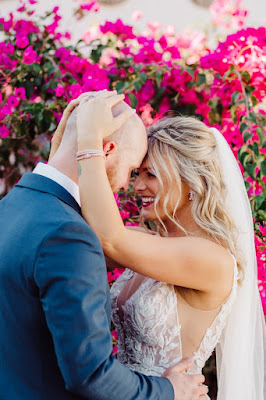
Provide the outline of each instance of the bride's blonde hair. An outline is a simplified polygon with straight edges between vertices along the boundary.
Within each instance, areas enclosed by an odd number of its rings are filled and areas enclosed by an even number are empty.
[[[219,156],[215,138],[212,132],[204,123],[193,117],[178,116],[164,119],[149,128],[148,133],[148,156],[153,170],[159,181],[160,189],[154,201],[160,235],[168,235],[164,224],[157,211],[157,206],[163,194],[164,196],[163,207],[165,215],[180,229],[189,234],[179,223],[176,213],[181,196],[182,182],[186,183],[191,189],[193,193],[193,199],[191,203],[191,211],[197,225],[211,236],[217,243],[230,250],[236,258],[240,272],[242,271],[241,263],[241,257],[238,253],[235,240],[236,230],[232,220],[225,208],[226,200],[226,188],[222,176],[222,171],[219,161]],[[179,190],[179,198],[171,215],[168,210],[169,202],[176,186]],[[165,183],[169,189],[165,196]]]

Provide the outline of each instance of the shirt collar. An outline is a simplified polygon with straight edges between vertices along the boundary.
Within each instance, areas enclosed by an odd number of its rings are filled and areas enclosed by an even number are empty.
[[[38,164],[33,171],[33,173],[46,177],[54,181],[64,188],[64,189],[68,191],[80,206],[81,205],[80,200],[79,186],[73,181],[68,177],[59,171],[55,168],[48,164],[40,163],[38,163]]]

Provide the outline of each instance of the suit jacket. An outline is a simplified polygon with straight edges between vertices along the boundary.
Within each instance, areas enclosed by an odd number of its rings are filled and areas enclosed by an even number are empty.
[[[110,303],[105,261],[100,244],[95,234],[81,216],[80,208],[72,196],[63,188],[52,180],[36,174],[26,173],[15,187],[0,203],[0,378],[0,400],[65,400],[76,399],[111,400],[174,399],[174,392],[170,381],[165,378],[148,377],[131,371],[119,363],[112,355],[112,345],[110,331]]]

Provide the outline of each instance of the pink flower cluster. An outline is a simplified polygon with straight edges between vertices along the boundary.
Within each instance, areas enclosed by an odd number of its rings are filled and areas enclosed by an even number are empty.
[[[136,33],[132,26],[126,24],[120,19],[90,29],[83,35],[87,44],[98,38],[99,47],[96,52],[100,62],[95,63],[90,59],[83,57],[79,52],[65,46],[63,39],[69,38],[69,34],[62,34],[59,29],[60,16],[58,6],[53,9],[48,23],[38,21],[34,14],[34,10],[29,11],[27,4],[34,6],[35,0],[24,0],[19,10],[20,13],[27,12],[27,17],[16,20],[12,13],[7,19],[0,18],[0,27],[6,39],[0,42],[0,138],[7,143],[10,137],[16,137],[17,133],[16,128],[41,119],[39,115],[35,116],[24,110],[25,106],[34,105],[33,111],[42,107],[53,116],[53,122],[45,128],[51,131],[61,115],[63,105],[71,99],[77,97],[83,92],[115,87],[124,92],[128,103],[132,101],[147,127],[159,119],[169,110],[198,114],[206,124],[216,126],[224,135],[237,157],[238,152],[245,144],[240,129],[241,119],[248,117],[243,87],[255,88],[252,93],[254,103],[261,116],[265,115],[266,80],[266,28],[244,28],[243,24],[247,14],[241,7],[241,0],[226,1],[214,0],[211,10],[214,15],[213,23],[223,28],[238,29],[238,31],[230,34],[214,48],[209,48],[208,39],[204,33],[187,30],[178,34],[173,26],[169,26],[164,29],[158,21],[148,23],[146,32]],[[266,313],[266,286],[265,243],[266,229],[265,224],[260,226],[260,232],[255,236],[256,243],[260,292]],[[121,215],[126,225],[136,225],[138,207],[126,197],[116,196],[117,203],[121,208]],[[251,199],[261,195],[266,179],[259,182],[250,177],[245,180],[250,186],[248,192]],[[86,11],[98,11],[98,2],[93,0],[81,0],[76,15],[80,19]],[[34,160],[38,159],[25,148],[16,155],[21,159]],[[253,137],[248,143],[259,142],[256,123],[252,124]],[[107,275],[111,284],[123,270],[117,269]],[[19,79],[36,70],[32,78],[35,83],[29,88],[31,80],[26,82]],[[54,51],[43,49],[48,39],[54,43]],[[141,12],[135,11],[134,19],[141,19]],[[93,48],[97,47],[97,42],[93,42]]]
[[[224,29],[240,29],[244,26],[248,13],[247,9],[242,8],[242,0],[237,0],[233,1],[231,0],[227,1],[221,0],[216,0],[210,5],[210,10],[213,15],[212,23],[221,27]]]
[[[81,58],[76,55],[72,50],[69,50],[64,47],[60,47],[55,53],[55,59],[58,65],[60,70],[63,75],[70,74],[78,83],[69,84],[65,84],[59,83],[55,91],[56,96],[60,97],[63,96],[67,100],[78,97],[82,92],[87,91],[100,90],[104,89],[109,86],[109,82],[108,73],[100,66],[96,64],[92,64],[86,59]]]
[[[115,23],[107,21],[105,24],[100,26],[101,32],[105,34],[107,33],[111,33],[117,36],[117,38],[121,39],[122,40],[133,39],[136,37],[133,32],[133,28],[130,26],[124,24],[121,19],[118,19]]]

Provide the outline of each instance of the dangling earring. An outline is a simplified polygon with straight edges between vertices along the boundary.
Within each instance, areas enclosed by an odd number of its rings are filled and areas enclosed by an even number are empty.
[[[195,192],[194,191],[190,191],[189,194],[189,198],[188,196],[189,200],[189,201],[193,201],[195,198]]]

